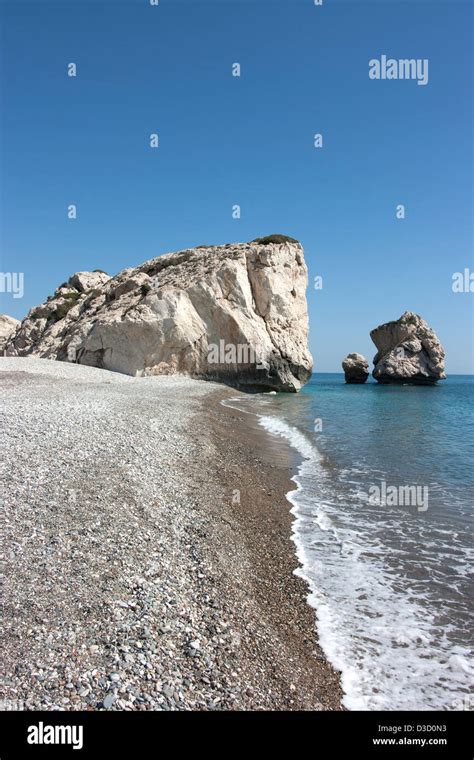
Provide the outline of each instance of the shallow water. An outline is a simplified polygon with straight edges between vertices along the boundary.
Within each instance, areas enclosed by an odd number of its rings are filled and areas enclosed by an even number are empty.
[[[472,705],[468,694],[473,675],[470,654],[472,611],[470,578],[474,492],[473,470],[474,450],[473,411],[474,377],[454,376],[434,387],[363,385],[345,385],[342,374],[318,374],[297,396],[261,394],[231,403],[259,416],[259,421],[274,438],[285,438],[303,457],[296,480],[298,490],[289,495],[295,517],[294,539],[301,564],[301,575],[309,582],[321,645],[334,666],[340,670],[347,708],[353,709],[464,709]]]

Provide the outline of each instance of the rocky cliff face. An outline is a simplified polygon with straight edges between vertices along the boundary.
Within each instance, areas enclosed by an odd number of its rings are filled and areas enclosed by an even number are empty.
[[[345,376],[345,382],[349,384],[358,384],[365,383],[369,376],[368,363],[363,355],[356,353],[351,353],[342,361],[342,366]]]
[[[378,350],[374,360],[373,377],[381,383],[405,383],[432,384],[445,377],[444,368],[445,352],[439,340],[434,332],[420,316],[411,312],[406,312],[397,320],[383,324],[371,331],[370,335]]]
[[[20,321],[10,316],[0,314],[0,355],[3,354],[7,341],[14,332],[19,325]]]
[[[7,343],[6,354],[14,356],[34,356],[86,364],[137,376],[180,373],[240,385],[296,392],[311,376],[312,360],[307,345],[308,321],[306,299],[307,273],[302,247],[297,241],[273,236],[259,242],[190,249],[158,257],[132,269],[124,270],[112,278],[101,272],[79,272],[58,288],[52,297],[31,311]]]

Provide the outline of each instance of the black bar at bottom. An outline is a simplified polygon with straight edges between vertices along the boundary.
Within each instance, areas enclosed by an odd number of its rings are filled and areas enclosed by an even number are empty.
[[[471,760],[473,756],[467,721],[471,718],[468,712],[284,712],[226,712],[0,712],[0,760],[16,760],[21,757],[101,758],[133,754],[138,757],[204,752],[208,755],[255,751],[259,749],[267,755],[270,750],[291,749],[295,752],[310,752],[314,758],[325,758],[332,752],[350,757],[356,752],[364,756],[376,757],[451,758]]]

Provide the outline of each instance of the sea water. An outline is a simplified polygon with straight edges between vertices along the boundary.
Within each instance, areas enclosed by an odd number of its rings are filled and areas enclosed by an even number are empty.
[[[294,491],[288,495],[295,517],[293,538],[300,564],[299,574],[308,582],[320,643],[329,660],[340,671],[345,705],[348,709],[389,710],[473,709],[471,656],[472,606],[470,572],[472,558],[474,429],[473,424],[474,377],[452,376],[435,386],[381,385],[371,381],[363,385],[346,385],[342,374],[315,374],[299,395],[259,394],[230,403],[257,416],[261,425],[275,438],[286,439],[301,457]],[[410,499],[409,494],[427,497]]]

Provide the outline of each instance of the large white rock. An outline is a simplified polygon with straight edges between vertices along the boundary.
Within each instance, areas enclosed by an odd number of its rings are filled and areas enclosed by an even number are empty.
[[[383,324],[371,331],[370,335],[378,350],[374,360],[373,378],[382,383],[401,383],[432,384],[445,377],[444,366],[445,352],[436,334],[420,316],[412,312],[407,311],[397,320]]]
[[[124,270],[114,277],[98,281],[95,273],[77,273],[44,304],[30,311],[17,334],[7,345],[7,356],[34,356],[86,364],[137,376],[182,373],[237,385],[296,391],[310,378],[312,359],[307,347],[308,321],[306,298],[307,273],[302,246],[296,241],[275,239],[279,242],[257,242],[190,249],[158,257],[132,269]]]
[[[8,315],[0,314],[0,354],[3,354],[6,344],[8,340],[13,333],[20,324],[20,321]]]

